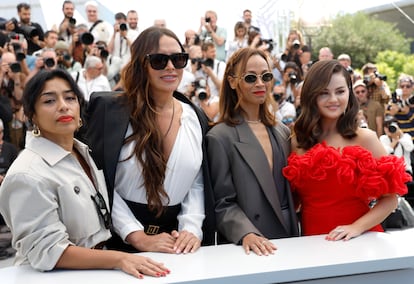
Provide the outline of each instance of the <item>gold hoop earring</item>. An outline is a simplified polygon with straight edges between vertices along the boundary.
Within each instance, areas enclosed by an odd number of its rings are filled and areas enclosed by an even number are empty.
[[[33,136],[38,137],[41,135],[40,129],[39,129],[37,125],[33,125],[33,129],[32,132]]]
[[[83,125],[82,117],[81,119],[80,117],[79,122],[78,129],[80,129]]]

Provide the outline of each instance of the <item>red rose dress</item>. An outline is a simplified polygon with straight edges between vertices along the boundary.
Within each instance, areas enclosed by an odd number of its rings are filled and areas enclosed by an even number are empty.
[[[302,218],[301,222],[303,235],[310,235],[327,234],[337,226],[350,224],[370,210],[369,205],[370,201],[388,193],[395,193],[401,196],[407,194],[407,187],[405,183],[411,180],[411,176],[405,172],[404,160],[391,155],[375,159],[369,151],[359,146],[346,146],[341,150],[321,143],[316,145],[302,155],[292,153],[288,159],[288,166],[283,169],[284,176],[290,181],[292,190],[299,196],[301,203]],[[378,225],[369,230],[373,231],[384,231],[379,223]]]

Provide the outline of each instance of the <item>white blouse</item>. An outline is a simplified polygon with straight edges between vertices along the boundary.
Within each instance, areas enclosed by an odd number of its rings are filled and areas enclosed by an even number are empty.
[[[181,103],[183,110],[180,127],[171,153],[169,157],[164,184],[165,190],[169,197],[171,203],[167,204],[164,200],[164,206],[181,204],[181,210],[178,216],[179,231],[186,230],[193,233],[201,240],[202,238],[202,223],[204,219],[204,188],[202,170],[201,166],[203,157],[202,148],[202,132],[200,124],[196,114],[190,105],[185,103]],[[134,156],[126,160],[134,150],[135,142],[126,144],[122,147],[116,172],[112,213],[113,223],[115,231],[120,235],[123,240],[131,233],[135,231],[143,230],[144,226],[137,220],[123,199],[143,204],[147,204],[147,199],[142,172],[142,166]],[[129,124],[125,137],[129,136],[132,132],[132,128]]]

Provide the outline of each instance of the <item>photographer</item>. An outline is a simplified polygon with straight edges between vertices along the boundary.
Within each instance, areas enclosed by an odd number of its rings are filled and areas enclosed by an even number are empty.
[[[375,101],[377,101],[383,105],[387,104],[391,98],[391,93],[389,88],[386,82],[387,78],[385,75],[379,74],[375,65],[371,63],[366,63],[362,68],[363,77],[363,81],[367,88],[369,96]]]
[[[32,55],[36,51],[40,49],[45,47],[44,38],[44,32],[41,26],[37,23],[31,21],[31,8],[29,4],[21,3],[17,6],[17,10],[20,21],[15,28],[14,32],[24,35],[27,41],[28,45],[27,54]]]
[[[128,26],[126,21],[127,19],[126,15],[122,13],[117,13],[115,16],[114,32],[112,35],[111,39],[108,44],[108,49],[109,53],[113,56],[119,57],[123,63],[121,65],[123,66],[129,61],[131,56],[130,52],[130,48],[133,41],[132,37],[129,34]]]
[[[37,56],[36,57],[35,65],[34,69],[32,69],[29,75],[26,79],[26,82],[30,80],[33,76],[39,72],[39,71],[44,69],[49,70],[57,68],[57,65],[58,61],[56,53],[54,49],[42,49],[41,53]]]
[[[287,62],[283,70],[283,80],[282,85],[284,86],[285,90],[285,94],[286,100],[294,104],[297,96],[299,95],[299,90],[298,92],[297,86],[302,80],[301,76],[300,78],[300,73],[298,65],[294,62]]]
[[[219,96],[211,96],[209,86],[204,78],[197,78],[191,85],[190,90],[191,88],[191,93],[190,98],[193,102],[195,104],[201,108],[211,121],[217,121],[218,117],[219,107]]]
[[[62,10],[64,17],[57,30],[58,32],[59,38],[64,41],[69,45],[72,43],[72,36],[75,31],[76,21],[77,20],[73,17],[74,13],[75,7],[72,1],[67,0],[63,2]]]
[[[302,35],[299,31],[295,30],[291,30],[288,35],[288,37],[286,43],[286,48],[284,52],[279,56],[280,58],[280,66],[282,70],[284,69],[285,65],[286,62],[290,62],[291,61],[296,62],[297,66],[301,66],[300,59],[299,60],[300,55],[302,52],[301,48],[304,44],[304,41]]]
[[[59,40],[56,44],[55,47],[55,51],[57,56],[58,62],[58,67],[64,69],[70,73],[79,71],[82,69],[82,65],[78,62],[74,60],[69,51],[69,47],[67,43],[63,40]]]
[[[219,91],[221,87],[223,75],[227,64],[223,62],[216,59],[216,47],[212,42],[208,42],[203,44],[201,48],[202,52],[202,58],[193,58],[191,61],[191,65],[193,73],[196,78],[204,78],[207,82],[210,89],[210,93],[212,97],[219,96]]]
[[[205,43],[210,42],[214,43],[215,49],[216,50],[215,55],[215,59],[225,62],[226,58],[226,54],[225,45],[227,37],[227,31],[225,28],[217,26],[217,12],[211,11],[206,11],[205,16],[201,18],[200,25],[198,32],[201,40]]]
[[[273,98],[276,104],[276,118],[281,121],[290,128],[292,128],[295,120],[296,118],[296,109],[294,105],[290,102],[286,100],[286,90],[284,86],[280,84],[276,84],[273,88]]]
[[[391,116],[386,116],[384,123],[384,129],[385,135],[380,136],[380,140],[388,154],[394,155],[398,157],[404,157],[406,171],[412,174],[411,153],[414,149],[414,145],[412,141],[412,137],[407,133],[404,133],[399,127],[396,119]]]

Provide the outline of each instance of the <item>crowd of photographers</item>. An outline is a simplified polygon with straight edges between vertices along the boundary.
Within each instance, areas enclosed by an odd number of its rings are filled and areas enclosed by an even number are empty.
[[[286,40],[286,48],[281,54],[275,51],[273,39],[263,38],[259,27],[254,26],[252,11],[245,9],[241,20],[235,23],[233,33],[228,35],[226,29],[218,25],[218,14],[214,11],[208,10],[201,18],[198,30],[189,29],[185,33],[184,47],[189,54],[189,60],[178,90],[186,95],[207,114],[213,122],[218,116],[219,94],[227,59],[238,49],[248,46],[261,49],[268,53],[272,65],[275,82],[273,93],[276,117],[291,128],[300,112],[300,94],[301,84],[313,62],[312,57],[322,60],[337,59],[352,76],[354,83],[354,92],[361,106],[360,125],[372,129],[384,141],[389,140],[389,144],[383,144],[394,148],[388,152],[406,157],[408,153],[412,153],[412,147],[405,147],[401,140],[409,135],[410,140],[414,140],[414,114],[413,79],[410,75],[401,74],[395,91],[391,92],[386,76],[380,74],[374,64],[368,63],[361,67],[361,75],[354,72],[350,56],[344,53],[336,57],[328,47],[320,48],[318,55],[308,47],[299,31],[291,30]],[[88,21],[80,23],[74,18],[75,4],[71,1],[64,1],[62,6],[63,20],[45,32],[40,25],[32,21],[29,4],[22,3],[17,6],[17,18],[0,20],[0,45],[2,49],[0,79],[0,103],[12,110],[12,117],[0,117],[5,123],[4,136],[6,141],[11,141],[18,149],[22,147],[25,124],[20,101],[25,82],[38,71],[44,68],[63,68],[70,72],[84,93],[87,101],[93,91],[123,90],[119,72],[130,59],[130,46],[139,34],[138,23],[138,13],[131,9],[127,14],[117,13],[112,24],[100,19],[96,1],[88,1],[84,6]],[[166,26],[165,21],[157,18],[153,25]],[[407,171],[412,172],[411,162],[407,157]]]

